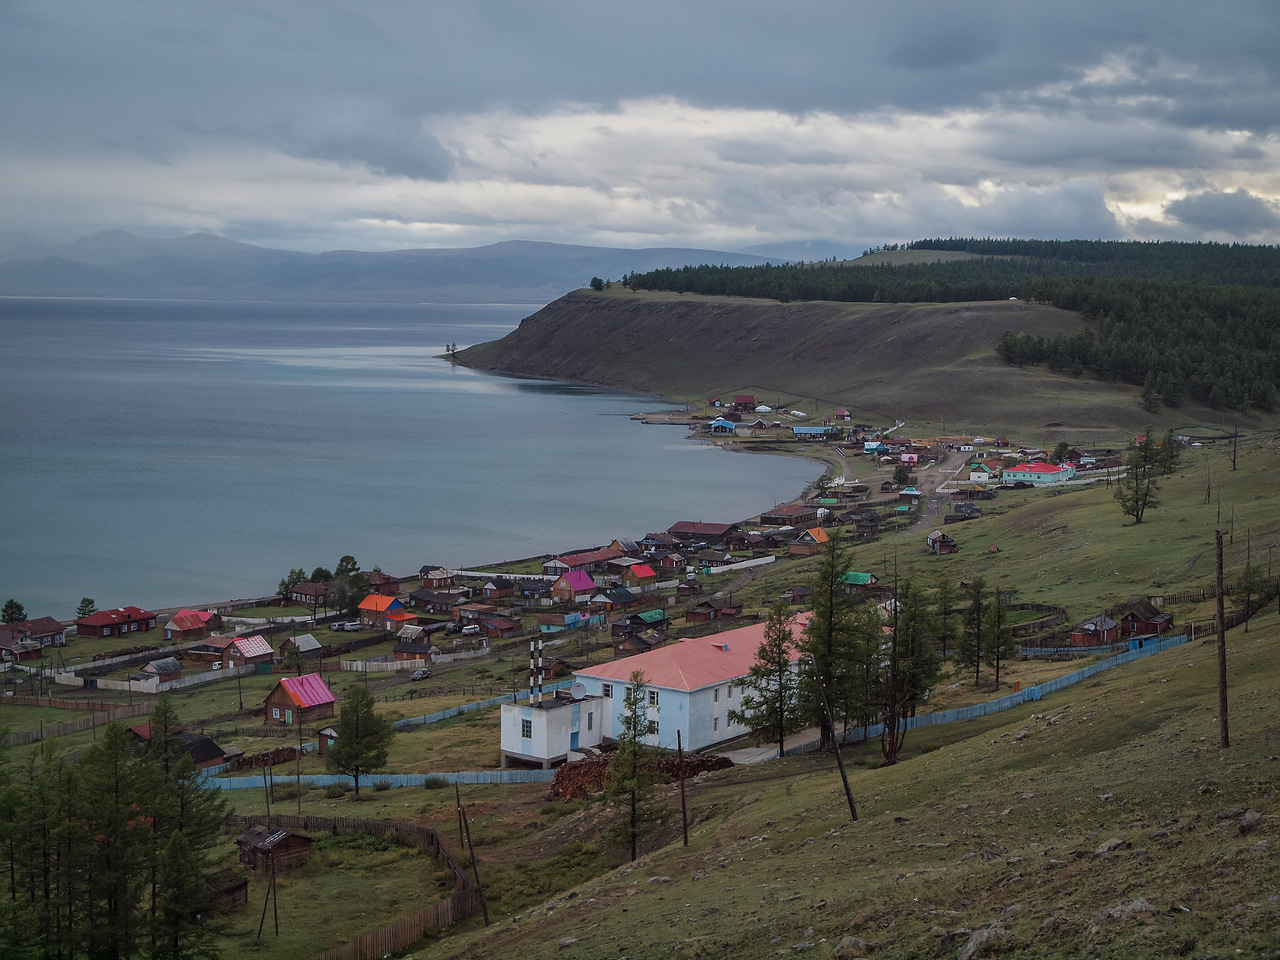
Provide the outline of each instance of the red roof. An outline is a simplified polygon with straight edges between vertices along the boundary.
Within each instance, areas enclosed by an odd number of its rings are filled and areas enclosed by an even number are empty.
[[[643,578],[656,577],[656,573],[649,564],[633,564],[630,568],[631,572],[637,576]]]
[[[668,528],[668,532],[674,535],[710,536],[719,537],[731,532],[737,528],[737,523],[709,523],[689,521],[679,521]]]
[[[293,702],[300,707],[311,707],[335,702],[336,698],[319,674],[307,674],[300,677],[285,677],[279,683]]]
[[[154,613],[143,610],[135,606],[130,606],[108,610],[98,611],[86,617],[79,619],[77,623],[92,627],[100,627],[151,619],[155,617]]]
[[[185,608],[180,610],[174,615],[174,619],[184,616],[194,616],[199,618],[202,622],[206,623],[218,615],[211,611],[201,611]]]
[[[203,629],[206,622],[193,612],[176,614],[166,626],[166,629],[172,628],[180,631],[184,631],[199,629]]]
[[[1068,468],[1063,466],[1057,466],[1044,463],[1029,463],[1014,468],[1010,468],[1010,472],[1016,473],[1021,472],[1041,474],[1056,474],[1061,472],[1065,472]]]
[[[745,676],[757,659],[757,652],[764,637],[765,623],[761,623],[723,632],[710,637],[684,640],[647,652],[576,671],[577,675],[601,679],[605,681],[627,683],[636,670],[643,672],[646,685],[686,691],[693,691]],[[801,617],[793,627],[793,634],[798,640],[805,621]]]
[[[617,559],[625,555],[622,551],[612,547],[606,547],[588,551],[563,555],[556,559],[570,567],[587,565]]]

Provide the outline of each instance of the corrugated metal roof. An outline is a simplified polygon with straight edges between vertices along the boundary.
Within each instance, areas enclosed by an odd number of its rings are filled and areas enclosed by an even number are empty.
[[[255,635],[247,638],[236,638],[232,641],[236,648],[247,658],[251,658],[259,656],[274,656],[274,651],[269,642],[259,635]]]
[[[686,691],[693,691],[745,676],[756,661],[757,652],[764,636],[765,623],[761,623],[723,632],[710,637],[685,640],[627,658],[576,671],[577,676],[586,676],[610,682],[628,682],[635,671],[643,672],[646,685]],[[796,620],[792,633],[798,639],[806,618]]]
[[[568,571],[562,576],[571,589],[575,592],[589,590],[594,588],[595,584],[592,578],[584,571]]]
[[[377,594],[369,594],[359,605],[359,609],[363,610],[384,611],[392,609],[394,604],[398,608],[404,606],[394,597],[390,597]]]
[[[336,698],[319,674],[307,674],[300,677],[284,678],[279,682],[290,698],[300,707],[311,707],[335,702]]]

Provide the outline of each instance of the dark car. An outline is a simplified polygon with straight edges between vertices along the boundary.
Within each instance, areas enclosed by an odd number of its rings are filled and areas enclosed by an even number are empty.
[[[411,681],[419,681],[430,678],[432,674],[430,669],[424,668],[415,671],[411,676]]]

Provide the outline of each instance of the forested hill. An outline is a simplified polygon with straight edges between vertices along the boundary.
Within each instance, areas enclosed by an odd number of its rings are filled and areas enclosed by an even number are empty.
[[[986,301],[1014,298],[1081,313],[1088,328],[1047,338],[1009,329],[997,349],[1006,363],[1047,365],[1053,370],[1141,386],[1147,407],[1178,406],[1186,397],[1215,407],[1276,409],[1280,395],[1280,248],[1222,244],[947,239],[917,241],[896,249],[971,254],[968,258],[897,264],[830,263],[736,267],[701,265],[624,276],[629,288],[771,299],[783,302],[814,301],[908,303]]]

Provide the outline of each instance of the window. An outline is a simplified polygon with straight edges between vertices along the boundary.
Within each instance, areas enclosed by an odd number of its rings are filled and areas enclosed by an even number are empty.
[[[657,721],[653,721],[651,727],[651,732],[656,739],[659,735],[659,724]]]
[[[587,712],[587,730],[592,732],[593,728],[593,719],[594,715],[593,712]]]
[[[713,702],[719,702],[719,687],[714,687],[713,690]]]
[[[521,719],[521,735],[523,739],[532,739],[532,723],[531,719]]]
[[[655,707],[659,706],[659,691],[655,689],[650,689],[648,693],[648,699],[649,705]]]
[[[272,707],[272,713],[273,719],[280,719],[280,709],[277,707]]]
[[[713,731],[718,731],[718,717],[713,717]]]
[[[613,698],[613,685],[609,683],[604,683],[602,686],[602,698]]]
[[[733,692],[733,687],[731,683],[727,685],[727,698],[732,700]]]

